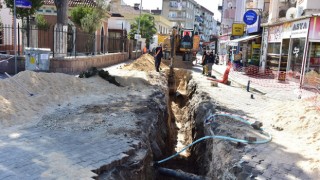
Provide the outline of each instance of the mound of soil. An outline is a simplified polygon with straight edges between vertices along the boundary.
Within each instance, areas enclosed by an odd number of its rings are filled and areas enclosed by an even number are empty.
[[[143,55],[134,61],[130,64],[124,66],[123,69],[130,70],[135,70],[149,72],[151,71],[155,71],[155,62],[154,57],[149,54],[143,54]],[[169,67],[163,63],[161,63],[160,68],[163,69],[168,69]]]

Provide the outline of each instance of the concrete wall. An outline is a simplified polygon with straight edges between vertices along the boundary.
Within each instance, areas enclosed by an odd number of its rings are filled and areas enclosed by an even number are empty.
[[[101,55],[91,56],[93,57],[88,56],[84,57],[66,58],[64,59],[54,58],[50,60],[50,72],[68,73],[69,74],[77,73],[88,70],[89,68],[94,67],[101,68],[106,67],[127,61],[129,57],[128,53],[112,53],[114,54]]]

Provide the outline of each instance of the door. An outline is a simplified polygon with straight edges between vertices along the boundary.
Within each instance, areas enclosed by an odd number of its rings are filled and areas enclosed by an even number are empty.
[[[289,54],[290,44],[290,39],[283,39],[282,41],[281,52],[279,65],[278,78],[279,81],[285,81],[286,79],[287,68],[287,64],[289,57],[288,58]]]
[[[302,64],[304,52],[305,42],[305,38],[293,38],[295,39],[291,39],[291,43],[290,54],[288,61],[288,65],[287,68],[290,80],[294,81],[299,82],[301,73]]]

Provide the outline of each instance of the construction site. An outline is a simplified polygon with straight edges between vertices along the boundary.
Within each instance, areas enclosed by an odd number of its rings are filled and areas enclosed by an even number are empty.
[[[254,81],[253,77],[250,89],[241,83],[242,75],[230,72],[230,84],[215,83],[201,74],[201,66],[197,64],[191,65],[182,61],[174,61],[174,71],[170,73],[170,61],[162,60],[160,73],[155,71],[153,55],[145,54],[136,60],[103,69],[114,79],[109,82],[97,75],[86,78],[66,74],[23,71],[12,77],[0,79],[0,124],[1,128],[0,141],[0,179],[146,179],[304,179],[318,179],[320,175],[320,125],[319,94],[304,90],[299,94],[289,85],[269,86],[267,81],[262,79]],[[225,66],[215,65],[213,72],[218,80],[222,77]]]

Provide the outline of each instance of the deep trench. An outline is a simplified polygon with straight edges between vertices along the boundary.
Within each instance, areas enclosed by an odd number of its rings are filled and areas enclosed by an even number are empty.
[[[168,74],[168,111],[169,115],[168,122],[168,128],[170,139],[163,158],[169,157],[182,149],[193,142],[193,138],[195,134],[203,134],[203,129],[199,129],[194,127],[195,123],[196,124],[193,118],[194,114],[190,101],[193,97],[194,93],[196,93],[197,88],[196,84],[189,84],[192,77],[191,72],[187,70],[181,69],[176,69]],[[198,158],[193,151],[197,151],[200,149],[195,149],[191,147],[186,150],[182,152],[178,155],[162,163],[157,165],[156,169],[158,168],[155,179],[159,180],[166,179],[186,179],[186,175],[188,179],[194,179],[203,178],[198,174],[205,173],[200,171],[202,168],[203,164],[196,163]],[[200,151],[204,151],[204,146],[199,146],[202,150]],[[166,172],[168,169],[170,172]],[[171,174],[174,173],[174,176]]]
[[[246,179],[253,176],[253,168],[241,161],[241,155],[245,150],[245,145],[230,142],[222,140],[206,140],[195,144],[188,148],[185,156],[181,154],[173,158],[159,164],[158,162],[174,154],[178,151],[177,146],[181,141],[180,149],[205,136],[215,134],[224,136],[237,137],[240,135],[246,134],[248,130],[240,123],[236,123],[230,118],[222,118],[217,121],[215,126],[204,126],[204,121],[210,113],[215,111],[216,108],[227,109],[227,107],[217,107],[208,94],[198,89],[197,84],[192,78],[191,71],[183,69],[175,69],[171,78],[167,72],[168,87],[167,92],[159,92],[161,97],[166,96],[165,100],[161,99],[162,103],[160,108],[154,104],[150,104],[147,109],[142,111],[141,117],[145,117],[143,113],[154,112],[158,115],[151,124],[147,122],[142,130],[144,133],[144,140],[129,159],[114,168],[99,169],[104,172],[99,175],[96,179],[124,179],[145,180],[154,179],[158,180],[189,179]],[[167,169],[188,176],[186,177],[176,177],[163,172],[162,169]],[[151,100],[160,96],[156,95],[150,97],[150,102],[155,103]]]

